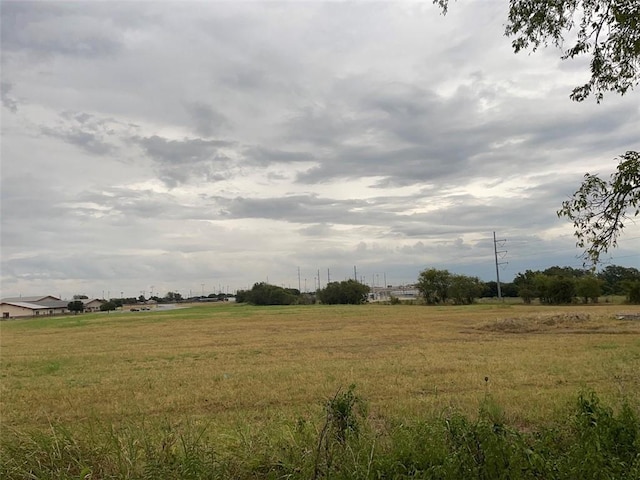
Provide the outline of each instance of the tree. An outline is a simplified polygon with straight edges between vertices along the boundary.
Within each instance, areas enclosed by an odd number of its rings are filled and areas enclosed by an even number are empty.
[[[448,296],[457,304],[463,304],[465,305],[474,303],[475,299],[481,295],[484,287],[484,283],[479,278],[456,274],[450,277],[450,284],[448,290]]]
[[[294,294],[293,294],[291,289],[287,289],[277,286],[268,284],[264,282],[260,282],[253,285],[252,289],[248,291],[239,291],[237,297],[238,302],[245,302],[257,305],[289,305],[298,303],[298,297]]]
[[[317,294],[320,301],[324,304],[362,304],[367,302],[370,287],[353,279],[339,282],[331,282],[323,289],[318,290]]]
[[[170,303],[174,302],[178,302],[182,301],[182,296],[180,293],[176,292],[167,292],[167,293],[162,300],[163,300]]]
[[[88,296],[81,294],[77,294],[73,296],[73,299],[76,300],[88,299]]]
[[[640,281],[627,282],[627,302],[635,304],[640,304]]]
[[[612,92],[623,95],[640,83],[640,1],[634,0],[510,0],[508,19],[504,34],[513,38],[512,45],[516,53],[529,48],[534,51],[550,44],[562,48],[567,37],[575,38],[561,56],[563,60],[584,56],[590,56],[590,79],[582,85],[576,86],[570,95],[571,100],[580,102],[593,95],[598,103],[602,102],[605,92]],[[599,261],[601,255],[617,245],[617,240],[628,214],[636,217],[640,212],[640,177],[639,152],[629,151],[623,155],[610,181],[602,180],[596,175],[586,174],[580,187],[557,213],[560,217],[564,216],[573,222],[578,247],[585,249],[584,257],[595,266]],[[432,0],[446,13],[449,0]]]
[[[426,269],[420,273],[417,284],[418,289],[422,295],[426,303],[431,304],[443,303],[447,301],[448,298],[449,288],[451,284],[451,273],[447,270],[440,270],[433,268],[429,269]]]
[[[590,299],[593,303],[597,303],[599,298],[602,293],[602,287],[603,281],[592,275],[585,275],[575,280],[575,290],[578,297],[582,298],[584,303],[588,303]]]
[[[111,301],[108,301],[100,305],[100,311],[111,311],[116,309],[116,305],[115,302]]]
[[[68,303],[68,307],[69,311],[74,312],[75,315],[79,312],[83,312],[84,310],[84,305],[82,301],[80,300],[75,300],[73,301]]]
[[[614,265],[610,265],[597,274],[597,277],[604,282],[603,290],[605,295],[621,295],[625,293],[625,284],[629,282],[640,281],[640,270],[632,267],[625,267]]]

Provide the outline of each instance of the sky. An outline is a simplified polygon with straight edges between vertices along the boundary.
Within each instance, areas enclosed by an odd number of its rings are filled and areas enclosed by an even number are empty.
[[[509,282],[520,272],[555,266],[583,266],[571,223],[555,213],[578,187],[586,171],[608,178],[624,151],[640,149],[640,91],[577,103],[568,99],[572,88],[588,80],[588,59],[563,61],[557,48],[515,54],[503,33],[508,1],[453,1],[446,17],[429,2],[50,2],[5,1],[1,2],[1,296],[83,294],[93,297],[233,292],[261,281],[306,290],[355,276],[373,286],[413,283],[425,268],[438,268],[495,281],[497,249],[500,280]],[[629,221],[617,247],[604,257],[604,263],[640,268],[640,224]]]

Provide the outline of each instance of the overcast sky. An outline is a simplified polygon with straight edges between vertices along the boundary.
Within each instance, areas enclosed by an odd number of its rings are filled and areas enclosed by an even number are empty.
[[[500,240],[500,278],[509,282],[519,272],[556,265],[582,267],[571,224],[554,213],[578,187],[585,172],[611,175],[617,163],[615,156],[640,147],[640,92],[577,103],[568,100],[571,88],[588,79],[588,60],[562,61],[557,49],[515,55],[503,34],[507,0],[453,2],[446,18],[428,0],[421,3],[254,2],[48,2],[2,1],[2,232],[2,296],[49,294],[120,297],[171,291],[198,294],[246,288],[258,280],[293,287],[313,287],[319,270],[321,285],[354,275],[376,285],[414,282],[422,269],[436,267],[495,281],[493,231]],[[618,248],[605,258],[609,263],[640,268],[640,224],[629,222]]]

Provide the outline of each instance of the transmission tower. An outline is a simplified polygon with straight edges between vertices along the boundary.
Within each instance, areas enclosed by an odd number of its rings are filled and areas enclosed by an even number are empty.
[[[509,262],[499,262],[499,254],[500,256],[500,260],[504,258],[508,250],[498,250],[499,247],[503,249],[505,242],[506,244],[506,239],[497,240],[495,230],[493,233],[494,254],[495,258],[497,286],[498,299],[502,301],[501,287],[499,273],[499,266],[507,264]]]

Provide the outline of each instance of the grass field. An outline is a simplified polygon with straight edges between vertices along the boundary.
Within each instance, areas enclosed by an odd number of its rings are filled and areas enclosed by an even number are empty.
[[[552,307],[517,305],[487,305],[430,307],[406,305],[252,307],[243,305],[215,304],[161,312],[112,313],[8,321],[0,323],[0,355],[2,434],[46,430],[55,424],[77,429],[97,421],[102,425],[164,425],[168,422],[213,425],[216,432],[250,432],[270,432],[299,419],[321,419],[326,400],[355,383],[357,394],[368,403],[368,416],[372,424],[438,416],[453,410],[473,417],[488,397],[503,409],[506,422],[523,430],[550,423],[567,412],[581,391],[593,391],[610,405],[640,402],[640,320],[616,320],[618,313],[640,313],[639,306],[611,305]]]

